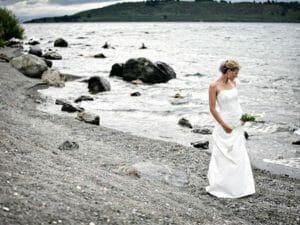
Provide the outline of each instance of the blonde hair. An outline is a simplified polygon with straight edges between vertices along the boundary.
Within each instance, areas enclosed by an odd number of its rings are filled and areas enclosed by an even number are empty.
[[[234,60],[227,60],[221,64],[220,67],[220,71],[224,74],[229,70],[240,70],[241,67],[240,66],[238,62]]]

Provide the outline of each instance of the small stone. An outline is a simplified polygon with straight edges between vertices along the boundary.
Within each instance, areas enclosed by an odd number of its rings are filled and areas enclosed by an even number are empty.
[[[79,112],[83,112],[84,110],[84,108],[76,106],[72,106],[74,105],[68,103],[64,103],[62,106],[61,111],[70,112],[68,113]]]
[[[212,134],[212,131],[210,129],[204,128],[197,128],[192,130],[193,133],[206,134]]]
[[[192,126],[190,122],[188,122],[190,121],[184,118],[181,118],[178,122],[178,124],[184,127],[192,128]]]
[[[94,55],[94,58],[106,58],[106,57],[103,53],[99,53],[99,54]]]
[[[9,212],[11,210],[7,207],[3,207],[3,210],[7,212]]]
[[[135,92],[131,93],[131,96],[141,96],[141,93],[139,92]]]
[[[76,103],[83,101],[93,101],[94,99],[94,98],[90,96],[86,96],[84,95],[79,97],[75,100],[75,104]]]
[[[193,147],[197,148],[208,149],[209,147],[209,141],[204,141],[206,142],[200,141],[196,142],[192,142],[191,145],[193,145]]]
[[[77,185],[79,186],[76,186],[76,189],[81,190],[81,186]]]
[[[97,115],[90,113],[83,112],[79,112],[77,115],[76,119],[81,121],[85,121],[84,122],[96,125],[100,125],[100,117]]]
[[[299,140],[292,142],[292,144],[296,145],[300,145],[300,140]]]
[[[90,222],[89,225],[95,225],[95,223],[94,222]]]
[[[142,177],[141,176],[140,172],[135,169],[133,169],[129,171],[128,174],[129,176],[133,176],[138,178]]]
[[[72,142],[67,140],[58,147],[59,150],[72,150],[79,149],[79,145],[75,142]]]
[[[249,136],[249,135],[245,130],[244,135],[245,139],[248,140]]]
[[[56,99],[55,104],[58,105],[63,105],[67,103],[65,100],[60,99]]]

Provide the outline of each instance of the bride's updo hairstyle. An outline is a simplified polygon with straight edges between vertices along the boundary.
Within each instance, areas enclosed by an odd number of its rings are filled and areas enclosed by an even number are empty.
[[[238,62],[234,60],[227,60],[221,64],[220,67],[220,71],[224,74],[229,70],[240,70],[241,67],[240,66]]]

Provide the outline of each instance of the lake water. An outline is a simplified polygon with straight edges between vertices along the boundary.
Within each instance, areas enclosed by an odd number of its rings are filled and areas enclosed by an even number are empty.
[[[81,102],[79,105],[89,111],[99,114],[101,118],[101,125],[141,136],[175,142],[188,146],[192,142],[200,140],[212,140],[210,135],[195,134],[188,128],[180,127],[177,123],[181,117],[185,117],[196,127],[213,128],[214,121],[209,112],[207,92],[209,83],[216,79],[220,74],[218,68],[221,62],[230,58],[237,59],[242,67],[239,76],[238,86],[241,104],[244,112],[264,114],[265,123],[256,123],[246,124],[246,129],[250,136],[247,146],[252,162],[255,166],[277,172],[281,172],[300,178],[300,147],[291,143],[299,139],[300,115],[300,41],[300,24],[266,23],[200,23],[72,23],[50,24],[24,24],[27,37],[40,40],[42,49],[49,49],[56,50],[63,56],[63,60],[53,61],[53,67],[58,69],[62,72],[83,76],[102,76],[108,78],[112,88],[111,92],[102,93],[92,96],[96,99],[92,102]],[[124,63],[127,59],[144,56],[152,61],[163,61],[170,65],[176,72],[178,78],[163,84],[137,86],[119,79],[108,77],[111,67],[115,63]],[[38,109],[56,114],[76,117],[73,115],[61,112],[59,106],[53,105],[56,98],[73,101],[81,95],[89,95],[86,83],[76,82],[67,82],[64,88],[50,88],[40,92],[49,100]],[[61,36],[69,42],[69,48],[53,48],[53,41]],[[176,105],[172,104],[172,96],[178,93],[187,97],[187,103]],[[102,59],[97,59],[92,56],[98,53],[102,53],[108,58]],[[102,49],[106,40],[115,49]],[[141,93],[141,97],[131,97],[130,94],[136,91]],[[144,50],[139,49],[143,42],[148,48]]]

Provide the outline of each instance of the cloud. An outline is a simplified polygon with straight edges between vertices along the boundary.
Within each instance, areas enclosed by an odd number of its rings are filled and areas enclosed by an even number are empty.
[[[26,0],[0,0],[0,6],[5,6],[12,5],[18,2],[26,2]]]
[[[70,15],[78,12],[96,8],[99,8],[125,1],[123,0],[0,0],[0,7],[3,6],[9,9],[22,21],[28,20],[36,18],[56,16]],[[124,0],[128,2],[131,1],[140,1],[138,0]]]

